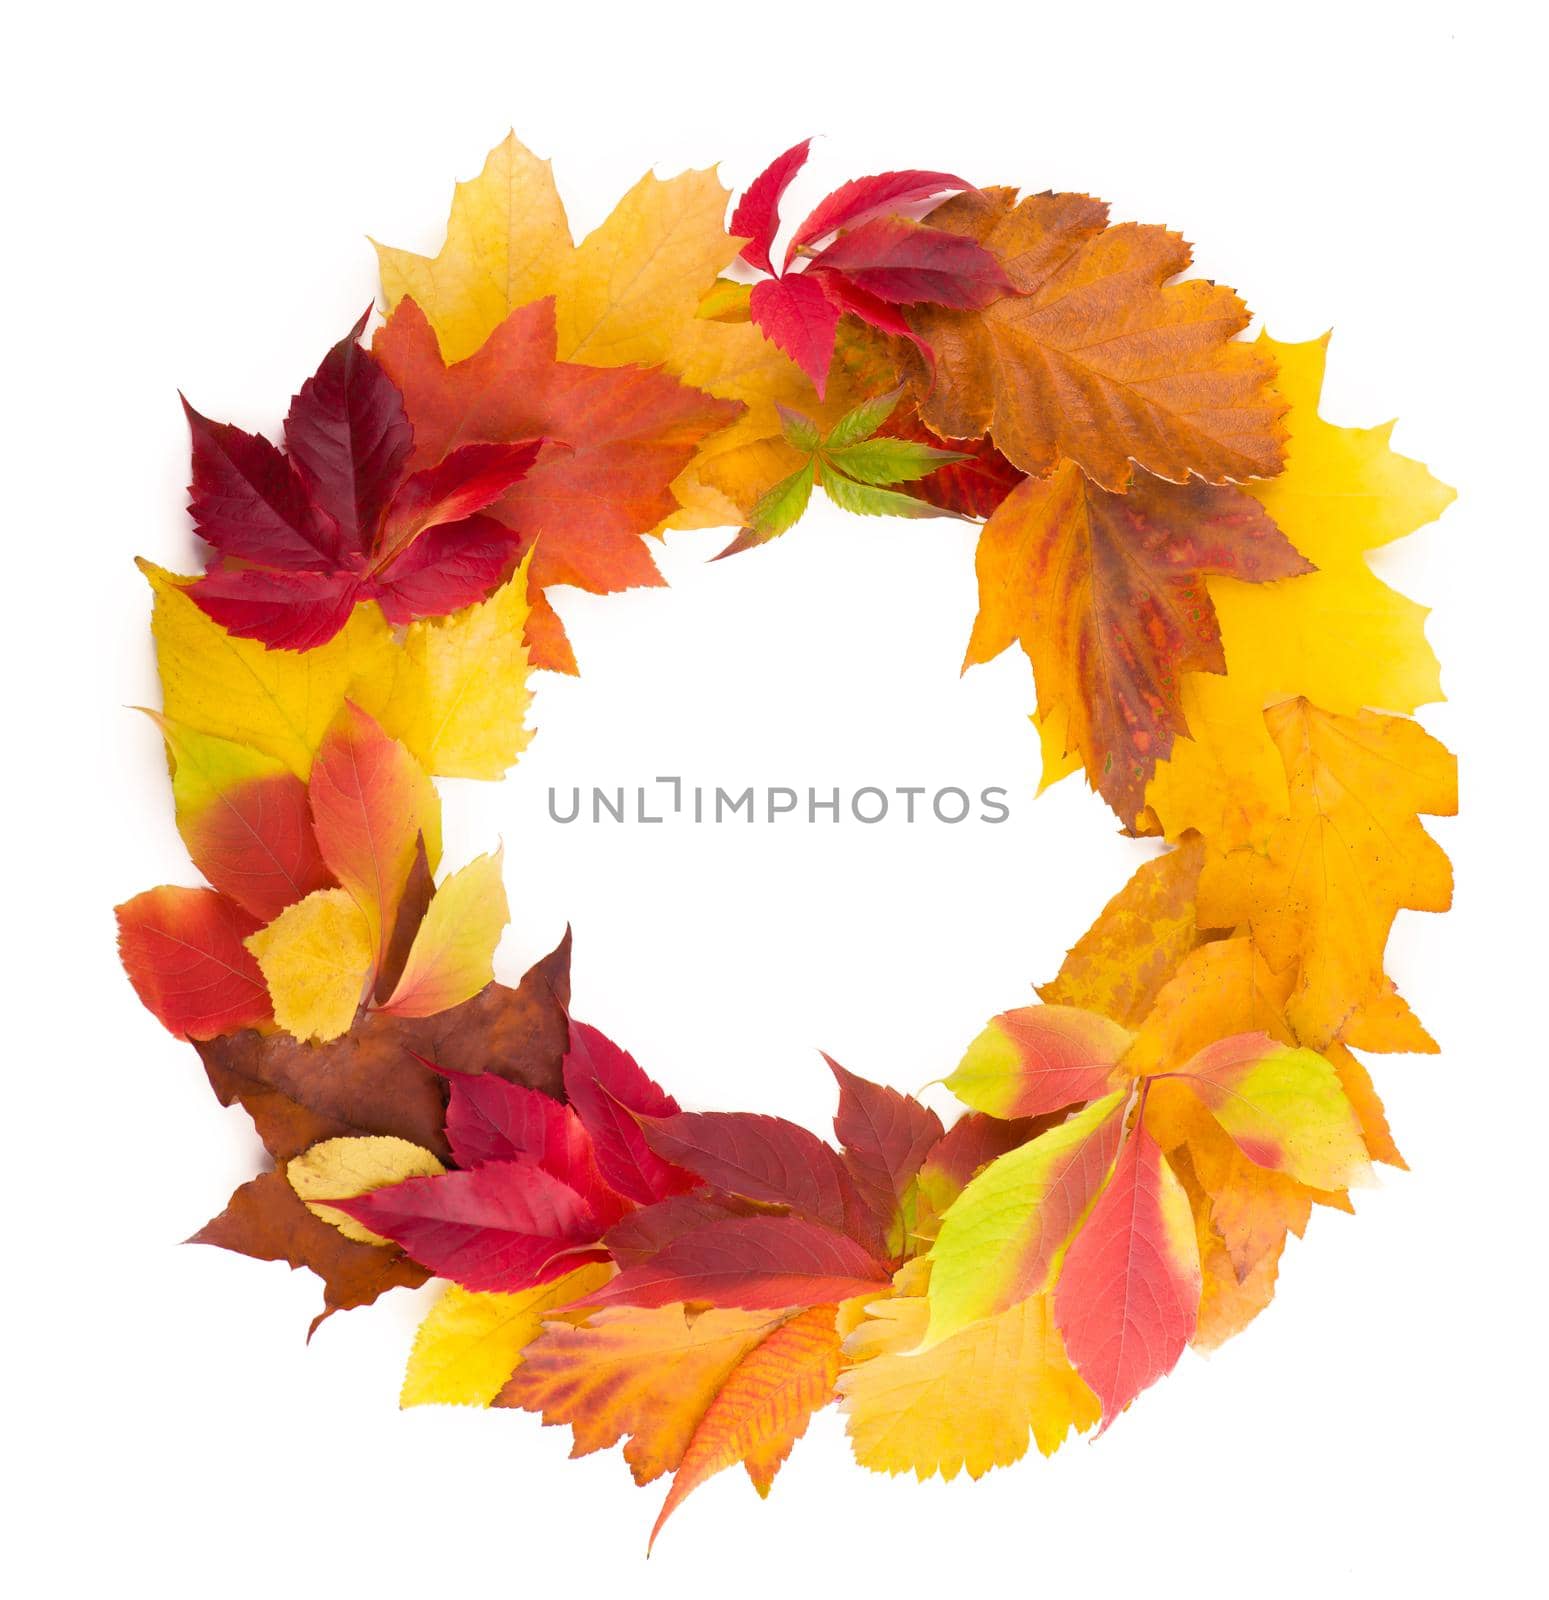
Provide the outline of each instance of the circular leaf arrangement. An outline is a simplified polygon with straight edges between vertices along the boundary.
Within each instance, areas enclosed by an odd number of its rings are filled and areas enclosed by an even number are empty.
[[[196,1048],[220,1102],[246,1109],[273,1160],[195,1238],[318,1274],[328,1315],[435,1276],[445,1283],[413,1343],[402,1401],[524,1409],[573,1430],[577,1454],[619,1443],[638,1483],[672,1475],[660,1522],[707,1476],[741,1462],[763,1494],[816,1408],[838,1401],[859,1463],[878,1471],[971,1476],[1115,1419],[1183,1355],[1233,1336],[1269,1304],[1286,1238],[1399,1155],[1360,1052],[1435,1049],[1383,969],[1395,913],[1448,906],[1451,868],[1419,819],[1455,811],[1455,762],[1408,714],[1440,693],[1420,609],[1374,576],[1366,554],[1436,517],[1452,495],[1376,430],[1335,427],[1317,415],[1326,345],[1239,339],[1250,315],[1232,289],[1186,277],[1190,247],[1163,227],[1118,223],[1089,196],[980,188],[944,171],[885,172],[837,187],[774,252],[784,192],[809,155],[804,143],[774,161],[734,206],[712,171],[644,179],[577,245],[547,165],[509,137],[455,194],[444,247],[434,259],[379,246],[385,318],[366,344],[368,312],[294,395],[279,444],[190,410],[193,522],[211,552],[204,574],[178,577],[147,564],[177,825],[206,886],[154,888],[118,908],[123,964],[148,1009]],[[443,870],[436,777],[499,778],[524,748],[529,669],[578,670],[547,590],[566,583],[601,593],[660,581],[646,537],[666,528],[739,528],[726,556],[790,533],[816,489],[853,514],[983,518],[969,664],[1019,645],[1031,662],[1047,782],[1080,768],[1147,856],[1037,996],[988,1021],[945,1081],[966,1109],[954,1120],[836,1064],[834,1142],[773,1116],[684,1109],[620,1047],[570,1014],[569,936],[513,988],[492,980],[492,954],[508,915],[498,852]]]

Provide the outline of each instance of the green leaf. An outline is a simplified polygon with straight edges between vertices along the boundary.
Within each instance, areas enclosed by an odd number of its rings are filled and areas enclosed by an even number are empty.
[[[788,443],[810,456],[820,448],[821,434],[816,424],[799,413],[777,404],[776,408],[779,414],[782,434]]]
[[[824,451],[826,462],[837,468],[847,477],[866,485],[886,485],[923,478],[945,465],[968,458],[963,453],[937,448],[907,440],[888,438],[873,438],[853,445]]]
[[[924,501],[886,489],[863,485],[833,473],[824,475],[822,486],[828,497],[839,508],[856,514],[876,516],[895,516],[913,518],[945,515],[942,511]]]
[[[887,420],[901,397],[902,385],[891,391],[863,402],[841,418],[828,435],[825,444],[831,450],[843,449],[868,438]]]
[[[754,506],[747,526],[740,530],[735,539],[713,559],[718,560],[771,541],[786,531],[798,521],[809,503],[815,479],[815,463],[810,459],[803,467],[767,491]]]

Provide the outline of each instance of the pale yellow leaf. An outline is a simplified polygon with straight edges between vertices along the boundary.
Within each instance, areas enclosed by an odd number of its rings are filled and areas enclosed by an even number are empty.
[[[276,1022],[297,1038],[327,1042],[350,1028],[374,968],[372,933],[368,920],[346,889],[319,889],[285,910],[275,920],[246,939],[246,945],[258,962],[270,992]]]
[[[345,1136],[321,1141],[285,1164],[285,1177],[294,1191],[313,1214],[356,1242],[378,1245],[390,1243],[340,1209],[315,1202],[316,1198],[349,1199],[411,1178],[442,1175],[446,1169],[433,1153],[407,1140],[390,1136]]]

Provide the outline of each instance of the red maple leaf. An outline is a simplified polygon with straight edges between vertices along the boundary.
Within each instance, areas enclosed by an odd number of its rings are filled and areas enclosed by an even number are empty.
[[[357,602],[376,600],[391,623],[447,614],[484,597],[506,573],[516,552],[513,530],[482,512],[523,478],[540,454],[541,438],[453,447],[410,474],[415,438],[400,393],[374,356],[358,344],[367,319],[364,315],[293,399],[284,426],[285,452],[264,437],[209,420],[184,402],[192,437],[191,511],[199,535],[217,551],[205,575],[187,590],[197,605],[232,634],[259,640],[272,649],[308,650],[337,635]]]
[[[663,582],[641,537],[675,510],[671,481],[689,464],[702,441],[740,416],[741,403],[713,398],[661,371],[587,366],[558,360],[555,306],[552,297],[515,309],[470,358],[449,364],[443,360],[434,331],[417,304],[405,297],[376,337],[372,351],[402,392],[414,430],[413,467],[473,442],[543,437],[549,441],[526,479],[490,508],[523,552],[536,540],[529,579],[537,598],[528,633],[536,666],[572,672],[576,669],[560,624],[541,597],[548,586],[568,583],[598,594]]]

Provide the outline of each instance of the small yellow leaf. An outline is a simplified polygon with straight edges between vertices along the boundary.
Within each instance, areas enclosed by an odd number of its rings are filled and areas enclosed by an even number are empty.
[[[400,1395],[402,1407],[431,1404],[488,1406],[517,1368],[526,1347],[541,1331],[545,1316],[556,1307],[593,1292],[613,1274],[611,1264],[592,1263],[556,1280],[516,1293],[473,1293],[451,1283],[423,1320],[416,1335]]]
[[[417,932],[401,977],[382,1011],[403,1017],[428,1017],[470,999],[492,981],[494,953],[510,914],[502,879],[503,851],[479,856],[448,878],[437,890]]]
[[[285,1164],[285,1177],[296,1194],[319,1219],[329,1223],[349,1239],[365,1244],[386,1245],[390,1243],[339,1209],[315,1202],[314,1197],[349,1199],[414,1177],[440,1176],[446,1169],[434,1154],[410,1141],[390,1136],[337,1137],[317,1143]]]
[[[261,968],[270,993],[277,1023],[298,1039],[315,1038],[322,1043],[338,1037],[350,1028],[374,968],[372,935],[368,920],[345,889],[316,890],[244,941]]]

